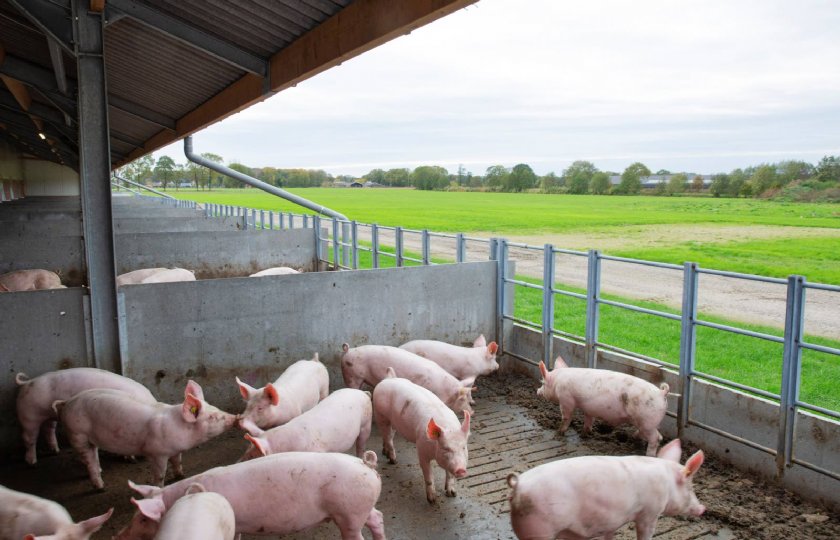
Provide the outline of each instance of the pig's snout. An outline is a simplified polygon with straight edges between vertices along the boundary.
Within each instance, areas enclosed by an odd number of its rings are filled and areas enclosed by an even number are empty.
[[[700,504],[692,508],[691,515],[698,517],[702,516],[706,509],[704,505]]]
[[[458,468],[454,473],[455,477],[459,479],[464,478],[467,474],[467,472],[465,468]]]

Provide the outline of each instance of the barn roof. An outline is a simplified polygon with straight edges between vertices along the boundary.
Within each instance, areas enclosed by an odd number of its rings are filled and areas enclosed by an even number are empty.
[[[5,84],[0,84],[0,134],[24,154],[78,166],[77,69],[70,19],[72,2],[90,3],[89,10],[104,12],[104,42],[111,160],[112,167],[120,166],[207,126],[363,52],[468,5],[477,0],[0,0],[0,76]]]

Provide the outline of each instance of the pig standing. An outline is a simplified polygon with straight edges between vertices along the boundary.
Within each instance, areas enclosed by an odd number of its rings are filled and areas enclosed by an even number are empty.
[[[126,392],[139,401],[156,404],[156,399],[145,386],[128,378],[103,370],[92,368],[71,368],[43,374],[31,380],[23,373],[18,373],[15,380],[18,386],[17,403],[17,413],[26,450],[25,457],[27,463],[36,464],[36,446],[39,430],[43,427],[50,449],[57,453],[59,449],[55,433],[56,425],[56,417],[51,405],[57,400],[67,400],[82,391],[97,388],[108,388]]]
[[[563,416],[563,422],[559,432],[564,433],[570,425],[574,408],[580,408],[584,414],[584,432],[590,432],[594,418],[600,418],[612,425],[628,423],[637,428],[639,437],[647,442],[647,456],[654,456],[661,438],[658,428],[667,410],[667,395],[670,389],[666,382],[658,387],[640,378],[610,370],[568,367],[560,356],[555,362],[555,369],[548,373],[544,363],[539,362],[544,384],[537,390],[537,395],[559,403]]]
[[[116,285],[118,286],[141,283],[143,280],[156,274],[168,270],[167,268],[148,268],[144,269],[140,269],[122,274],[118,275],[116,278]]]
[[[409,441],[415,443],[419,462],[425,481],[427,502],[434,503],[437,497],[431,466],[432,459],[446,471],[445,494],[451,497],[456,495],[454,488],[455,478],[464,478],[467,473],[468,450],[467,444],[470,433],[470,412],[464,411],[464,422],[459,424],[456,415],[432,392],[403,378],[395,378],[393,369],[389,368],[387,376],[373,390],[374,419],[383,437],[383,452],[392,464],[396,462],[392,428]]]
[[[32,540],[36,538],[63,540],[88,540],[112,515],[113,507],[104,514],[75,524],[64,507],[55,502],[32,495],[16,491],[0,486],[0,539],[21,540],[19,539]]]
[[[220,494],[206,491],[201,484],[194,483],[186,490],[187,494],[177,500],[167,512],[162,499],[148,499],[141,503],[132,498],[132,503],[136,505],[144,517],[158,524],[157,534],[154,535],[155,540],[234,540],[236,525],[234,512],[229,502]]]
[[[627,456],[586,456],[560,460],[538,466],[520,475],[512,474],[506,479],[512,490],[510,495],[511,523],[518,539],[539,539],[552,540],[556,538],[584,539],[600,537],[611,540],[616,530],[630,521],[634,521],[638,540],[648,540],[652,538],[658,517],[662,514],[700,516],[706,508],[698,502],[692,484],[693,476],[704,462],[703,452],[699,451],[689,458],[684,467],[679,464],[681,453],[680,441],[675,439],[661,449],[657,457]]]
[[[69,441],[82,462],[86,465],[92,483],[99,489],[103,489],[98,453],[98,448],[121,455],[143,455],[151,460],[155,484],[162,484],[165,477],[168,459],[177,476],[182,476],[180,453],[209,440],[234,426],[238,417],[205,403],[202,388],[192,380],[186,386],[184,403],[180,405],[140,402],[122,391],[102,389],[87,390],[66,401],[56,401],[54,407],[67,431]]]
[[[433,340],[416,340],[403,344],[400,348],[432,361],[460,380],[473,380],[480,375],[488,375],[499,368],[496,358],[498,347],[494,341],[487,345],[484,335],[480,335],[474,342],[472,347],[463,347]]]
[[[297,274],[301,272],[289,267],[272,267],[252,274],[248,277],[257,277],[281,275]]]
[[[367,451],[362,459],[344,454],[332,453],[288,452],[212,469],[162,488],[129,484],[136,491],[146,498],[135,502],[141,509],[148,506],[158,512],[173,505],[193,483],[199,483],[207,490],[224,496],[232,506],[236,521],[236,532],[244,534],[282,535],[304,530],[331,519],[339,529],[343,540],[362,540],[361,528],[365,525],[370,531],[374,540],[385,540],[383,516],[375,507],[381,491],[381,481],[376,469],[377,458],[375,452]],[[157,523],[148,519],[138,512],[133,519],[115,538],[119,540],[151,540],[157,530]]]
[[[0,292],[15,292],[37,290],[48,289],[67,288],[61,282],[59,275],[57,273],[42,269],[27,269],[14,271],[0,275]]]
[[[269,383],[264,388],[256,389],[244,383],[237,376],[236,380],[243,398],[247,403],[242,419],[249,420],[262,429],[268,429],[285,423],[313,407],[329,394],[329,375],[325,366],[320,362],[316,353],[312,360],[300,360],[288,367],[273,384]]]
[[[252,443],[240,461],[276,453],[295,451],[322,452],[344,452],[355,445],[356,456],[362,457],[371,430],[372,406],[370,393],[348,388],[336,390],[308,411],[294,418],[287,423],[264,432],[249,420],[240,421],[240,427],[249,433],[244,437]]]
[[[363,382],[375,387],[385,377],[389,367],[393,368],[397,376],[407,379],[431,391],[456,413],[464,411],[474,412],[470,405],[472,386],[472,380],[460,381],[433,362],[408,351],[396,347],[377,345],[366,345],[351,349],[345,342],[342,347],[341,367],[345,385],[351,388],[361,388]]]
[[[166,269],[160,272],[155,273],[141,280],[140,283],[144,284],[159,283],[181,282],[188,281],[196,281],[194,273],[190,270],[179,268],[175,268],[171,269]]]

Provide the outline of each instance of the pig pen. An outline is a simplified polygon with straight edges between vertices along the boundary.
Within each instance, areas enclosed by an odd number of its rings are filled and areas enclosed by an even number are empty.
[[[378,452],[382,491],[377,508],[384,513],[386,534],[389,539],[512,539],[505,478],[510,471],[519,472],[548,461],[581,455],[602,454],[617,455],[644,454],[644,445],[632,437],[629,428],[612,428],[596,422],[592,436],[580,435],[583,420],[577,416],[566,436],[556,433],[560,418],[558,408],[536,397],[537,381],[525,375],[510,370],[481,378],[469,447],[470,457],[467,477],[457,482],[457,497],[448,498],[442,495],[443,473],[434,466],[439,499],[433,506],[426,503],[422,479],[413,446],[397,435],[395,439],[398,464],[392,465],[382,456],[380,435],[375,428],[366,447]],[[709,456],[695,481],[698,498],[708,509],[701,518],[660,517],[655,537],[669,540],[712,539],[827,539],[840,537],[840,519],[823,508],[808,503],[792,493],[732,469]],[[114,506],[114,515],[94,539],[108,539],[130,520],[134,510],[126,480],[146,482],[152,473],[147,462],[131,463],[118,456],[102,455],[106,491],[94,491],[81,464],[65,446],[59,456],[42,455],[37,466],[29,468],[18,458],[0,468],[0,483],[11,488],[50,498],[64,505],[76,520],[99,514]],[[235,429],[185,454],[184,465],[187,476],[236,461],[248,445]],[[283,538],[320,540],[339,537],[334,524],[326,522],[316,528]],[[636,538],[631,524],[624,526],[615,537],[621,540]],[[684,448],[684,457],[695,448]]]

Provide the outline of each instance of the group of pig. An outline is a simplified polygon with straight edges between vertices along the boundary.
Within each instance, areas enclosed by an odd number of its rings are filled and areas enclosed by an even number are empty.
[[[470,348],[427,340],[412,341],[399,347],[342,344],[341,367],[346,388],[329,393],[329,373],[318,357],[293,363],[274,382],[257,389],[236,379],[247,408],[241,415],[228,414],[206,403],[200,385],[189,380],[181,405],[159,404],[144,386],[121,376],[87,367],[48,373],[31,380],[19,373],[18,411],[28,463],[35,464],[37,435],[42,428],[53,451],[58,451],[55,424],[61,421],[70,443],[97,488],[104,487],[97,449],[128,456],[147,456],[152,466],[154,485],[129,485],[143,498],[131,500],[139,510],[116,538],[233,538],[235,533],[284,534],[307,529],[328,519],[334,522],[344,539],[362,539],[361,528],[367,527],[375,540],[385,539],[382,514],[375,508],[381,489],[376,453],[365,450],[374,420],[383,438],[383,454],[395,464],[394,431],[415,444],[428,502],[437,500],[431,461],[445,470],[444,494],[455,497],[455,480],[466,476],[474,379],[498,369],[496,344],[479,337]],[[586,431],[596,417],[613,424],[632,423],[648,443],[648,457],[589,456],[555,461],[509,477],[512,528],[518,538],[610,538],[626,522],[636,521],[638,539],[650,539],[659,514],[701,514],[704,509],[692,491],[692,479],[704,459],[701,451],[680,466],[681,448],[677,439],[656,452],[661,437],[657,430],[665,412],[668,386],[658,387],[632,376],[604,370],[569,368],[559,357],[552,372],[540,365],[543,383],[537,394],[560,404],[564,419],[561,431],[565,431],[576,407],[584,411]],[[12,532],[0,531],[0,538],[23,538],[25,534],[57,535],[48,538],[86,539],[110,517],[110,512],[74,525],[66,511],[57,503],[5,489],[0,490],[0,525],[6,511],[41,515],[40,521],[21,518]],[[181,453],[236,425],[247,433],[248,448],[238,463],[216,468],[162,487],[168,462],[181,477]],[[365,383],[373,387],[372,394],[360,390]],[[352,449],[357,457],[342,453]]]

